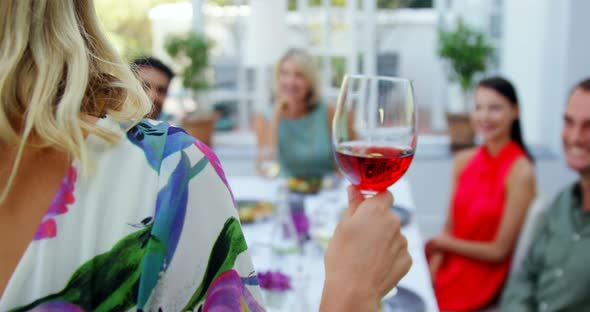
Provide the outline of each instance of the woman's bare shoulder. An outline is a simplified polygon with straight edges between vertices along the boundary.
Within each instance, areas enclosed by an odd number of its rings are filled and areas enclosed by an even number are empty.
[[[478,148],[476,147],[472,147],[474,148],[470,148],[462,150],[456,153],[454,157],[454,168],[456,172],[458,172],[462,170],[465,166],[473,157]]]
[[[512,166],[508,179],[513,182],[520,184],[525,183],[533,183],[534,185],[535,179],[535,169],[534,165],[530,159],[526,156],[522,156],[517,159]]]

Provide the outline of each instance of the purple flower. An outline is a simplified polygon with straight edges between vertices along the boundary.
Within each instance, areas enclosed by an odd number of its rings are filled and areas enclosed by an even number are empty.
[[[47,238],[54,238],[57,234],[57,226],[54,217],[68,212],[68,205],[69,205],[75,202],[74,191],[77,178],[77,172],[74,167],[70,167],[67,174],[62,181],[60,186],[50,206],[42,220],[40,225],[33,239],[34,240],[39,240]]]
[[[301,238],[305,239],[308,235],[310,224],[310,222],[304,211],[293,211],[291,215],[292,215],[293,222],[296,230],[300,238]]]
[[[207,296],[203,308],[204,312],[246,311],[261,312],[265,310],[256,301],[250,292],[243,283],[236,270],[230,270],[219,275],[211,285],[207,293]]]
[[[275,272],[269,271],[267,272],[262,272],[258,273],[259,284],[262,289],[280,291],[285,291],[291,289],[290,281],[290,277],[278,271]]]

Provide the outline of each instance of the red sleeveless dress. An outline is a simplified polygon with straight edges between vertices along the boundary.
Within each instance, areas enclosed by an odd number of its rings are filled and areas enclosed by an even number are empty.
[[[499,228],[504,209],[505,199],[505,189],[510,168],[518,158],[525,156],[524,152],[515,142],[511,141],[503,147],[499,153],[495,156],[490,155],[484,146],[480,147],[460,174],[452,204],[452,235],[459,239],[486,242],[493,241]],[[441,310],[459,311],[470,311],[479,309],[491,303],[498,296],[509,270],[511,257],[499,264],[495,264],[469,258],[451,253],[446,253],[444,260],[435,278],[434,288],[438,303]]]

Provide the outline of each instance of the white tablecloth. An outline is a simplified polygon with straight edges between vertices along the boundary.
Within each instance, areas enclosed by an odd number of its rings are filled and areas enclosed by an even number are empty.
[[[408,248],[413,260],[413,265],[409,272],[400,282],[399,286],[405,287],[419,294],[425,302],[427,311],[437,312],[438,309],[431,284],[426,260],[424,254],[424,244],[416,222],[412,221],[401,229],[408,240]],[[303,274],[302,280],[295,283],[303,284],[306,290],[306,307],[298,307],[302,311],[318,311],[324,279],[323,257],[318,254],[317,256],[305,256],[305,260],[299,263],[299,269]],[[251,254],[257,271],[266,271],[272,266],[269,252],[263,250],[269,245],[272,232],[272,221],[243,225],[244,233],[251,250]],[[254,176],[246,177],[229,177],[229,183],[236,199],[276,200],[277,184]],[[342,183],[339,187],[334,190],[323,192],[317,195],[306,197],[305,206],[306,212],[313,216],[314,210],[320,207],[325,214],[327,208],[335,217],[347,204],[346,189],[346,183]],[[390,189],[394,195],[396,204],[413,211],[415,206],[407,180],[401,179]],[[292,300],[299,303],[302,298]]]

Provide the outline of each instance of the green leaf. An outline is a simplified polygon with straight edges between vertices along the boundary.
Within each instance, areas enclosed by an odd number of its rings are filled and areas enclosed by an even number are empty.
[[[206,158],[208,157],[203,157],[198,163],[193,166],[190,170],[189,178],[191,179],[201,172],[206,166],[209,162],[210,161]]]
[[[145,241],[151,239],[150,234],[152,226],[151,224],[144,228],[127,236],[121,240],[109,251],[99,255],[86,262],[76,270],[62,291],[49,295],[23,307],[17,308],[12,311],[27,311],[48,302],[57,301],[67,302],[78,306],[87,311],[126,311],[135,306],[138,291],[142,260],[146,252]]]
[[[101,26],[107,34],[108,38],[118,51],[126,60],[130,61],[139,56],[148,55],[152,54],[152,33],[150,29],[149,11],[156,6],[161,4],[182,2],[187,0],[127,0],[123,1],[117,0],[96,0],[94,3]]]
[[[473,80],[476,74],[481,72],[485,72],[488,64],[492,59],[494,51],[493,47],[487,40],[484,34],[469,27],[460,20],[455,30],[446,32],[441,30],[439,33],[439,45],[438,52],[439,56],[449,62],[451,71],[449,74],[449,80],[458,82],[464,91],[469,90],[473,85]]]
[[[209,84],[206,77],[205,72],[209,65],[209,53],[212,43],[202,35],[194,32],[191,32],[184,36],[175,36],[167,38],[165,46],[165,50],[169,55],[180,63],[184,65],[180,74],[183,86],[192,90],[202,90],[208,88]]]
[[[219,275],[233,268],[238,255],[247,250],[247,245],[237,218],[231,217],[225,223],[212,249],[207,267],[202,281],[199,287],[193,295],[182,311],[193,311],[196,306],[204,300],[211,284]]]

